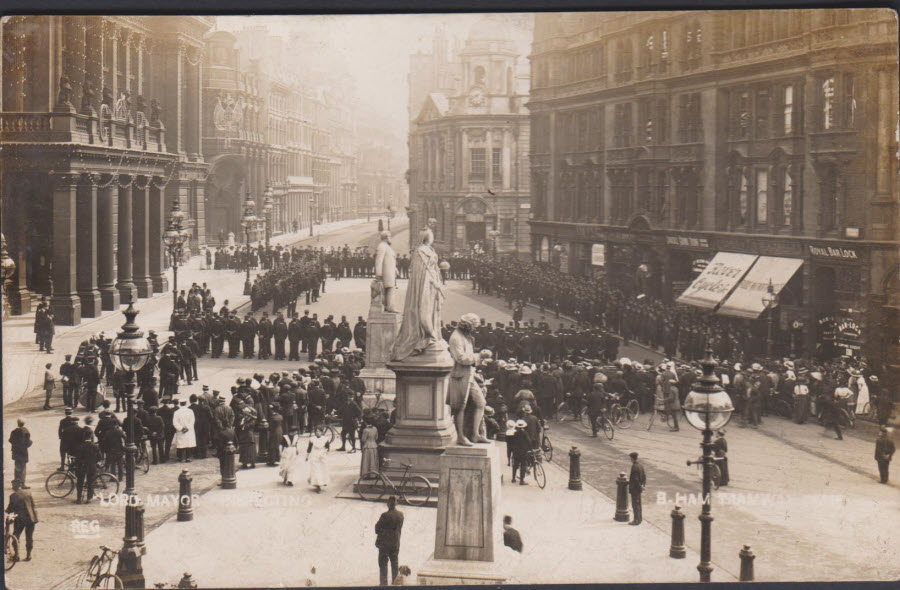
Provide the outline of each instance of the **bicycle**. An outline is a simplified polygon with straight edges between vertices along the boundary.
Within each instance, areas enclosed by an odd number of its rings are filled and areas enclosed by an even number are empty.
[[[364,395],[360,396],[360,404],[362,409],[371,411],[382,410],[389,412],[392,410],[392,401],[387,399],[382,399],[383,391],[376,390],[373,397]]]
[[[76,588],[95,588],[118,589],[124,588],[123,582],[112,570],[113,558],[118,555],[119,551],[100,545],[102,553],[93,557],[86,571],[81,574],[76,582]]]
[[[140,470],[145,474],[149,472],[151,463],[150,456],[147,450],[147,437],[142,437],[138,442],[136,446],[138,451],[135,460],[135,468]]]
[[[607,414],[608,411],[603,411],[594,419],[599,421],[597,424],[597,429],[602,431],[608,440],[613,440],[615,428],[613,422]],[[587,425],[586,426],[591,429],[593,435],[593,426],[591,423],[591,417],[589,414],[585,413]]]
[[[540,489],[544,489],[546,482],[546,476],[542,465],[543,455],[543,451],[540,449],[534,449],[529,451],[529,456],[528,467],[531,471],[536,482]]]
[[[545,426],[544,429],[545,432],[542,437],[541,442],[541,450],[544,456],[548,462],[552,461],[553,449],[552,444],[549,438],[546,434],[546,430],[549,428]]]
[[[786,419],[790,419],[793,414],[793,403],[779,397],[772,398],[769,398],[767,405],[768,412],[773,412],[779,416]]]
[[[636,400],[631,400],[623,405],[619,403],[620,395],[611,394],[612,402],[609,409],[610,418],[614,425],[623,429],[629,428],[632,424],[637,414],[638,405]]]
[[[372,501],[379,501],[389,490],[398,496],[402,501],[411,506],[422,506],[427,503],[433,492],[433,486],[425,477],[417,475],[408,475],[412,465],[405,463],[401,463],[405,470],[398,486],[384,470],[367,472],[357,480],[357,492],[363,500]],[[391,463],[391,459],[384,459],[384,465]]]
[[[65,470],[58,470],[48,476],[45,482],[45,489],[50,496],[60,499],[69,496],[77,487],[77,477],[74,471],[75,460],[70,456]],[[98,470],[93,480],[94,494],[102,499],[117,495],[119,488],[119,481],[117,477],[98,466]]]
[[[557,405],[555,416],[558,421],[562,422],[568,419],[577,421],[581,419],[585,413],[584,408],[584,404],[576,397],[569,393],[566,393],[564,401]]]
[[[15,563],[19,561],[19,548],[18,539],[13,533],[13,528],[16,514],[6,514],[6,525],[4,535],[4,542],[5,554],[4,571],[8,572],[14,567]]]
[[[658,416],[660,421],[667,426],[671,427],[673,422],[671,414],[662,407],[655,405],[651,411],[647,431],[650,431]]]
[[[721,481],[721,470],[716,462],[722,460],[719,458],[715,458],[711,466],[711,481],[713,489],[718,489]],[[687,460],[687,465],[690,466],[697,465],[700,477],[703,478],[703,457],[700,457],[696,460]]]

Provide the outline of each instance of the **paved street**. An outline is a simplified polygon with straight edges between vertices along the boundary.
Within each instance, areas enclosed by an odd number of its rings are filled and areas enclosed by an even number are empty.
[[[714,581],[738,575],[738,551],[744,543],[754,546],[758,580],[810,580],[846,577],[851,570],[857,579],[885,579],[900,576],[900,564],[886,548],[900,545],[900,535],[889,517],[899,508],[896,486],[878,486],[870,436],[860,428],[838,442],[814,425],[799,426],[779,418],[768,418],[758,430],[740,427],[737,420],[728,427],[732,484],[714,494]],[[550,435],[557,451],[547,490],[504,486],[503,512],[512,514],[524,535],[528,552],[515,567],[521,582],[561,582],[562,571],[574,581],[691,581],[695,577],[696,554],[677,562],[666,557],[672,505],[676,494],[685,494],[687,547],[699,550],[699,478],[696,468],[686,468],[685,459],[698,457],[700,434],[684,422],[678,434],[657,426],[647,433],[644,416],[630,429],[617,431],[614,440],[592,439],[581,425],[552,423]],[[290,491],[279,488],[274,468],[239,472],[239,492],[218,491],[217,461],[192,461],[195,494],[211,491],[200,500],[193,524],[169,522],[148,535],[149,552],[145,562],[149,581],[176,581],[183,571],[191,571],[203,584],[255,585],[302,584],[307,565],[317,565],[319,584],[369,584],[377,580],[371,526],[382,507],[332,497],[357,474],[359,455],[334,454],[331,458],[335,479],[331,492],[318,496],[299,486]],[[122,506],[76,505],[70,500],[52,500],[43,489],[43,479],[58,463],[56,428],[61,412],[42,412],[40,391],[6,406],[5,427],[10,431],[17,416],[24,416],[35,440],[28,476],[40,513],[34,562],[19,564],[8,576],[13,587],[39,587],[66,580],[89,560],[100,543],[120,547],[124,513]],[[629,465],[627,452],[638,450],[648,468],[648,488],[645,498],[645,524],[639,531],[613,523],[614,478]],[[183,393],[199,392],[202,383],[225,392],[238,376],[297,367],[289,362],[203,358],[199,364],[200,382],[180,388]],[[320,315],[346,315],[352,320],[368,311],[368,279],[328,280],[325,296],[308,308]],[[502,299],[475,295],[470,281],[453,281],[447,284],[445,322],[471,310],[490,321],[508,321],[511,313]],[[414,568],[423,562],[433,545],[434,511],[408,508],[402,560]],[[199,559],[198,554],[224,553],[237,542],[228,531],[240,531],[241,539],[265,540],[264,551],[237,553],[246,566],[219,572],[214,561]],[[137,477],[140,494],[175,494],[180,465],[167,464]],[[581,448],[585,493],[565,491],[568,450],[573,444]],[[222,508],[215,499],[244,497],[251,490],[300,505],[279,511],[276,506],[257,507],[259,500]],[[168,315],[168,298],[140,302],[149,313],[137,318],[143,327],[156,325],[161,332]],[[171,518],[177,506],[159,498],[146,507],[148,531]],[[263,556],[288,547],[304,556],[287,569],[278,569]],[[96,520],[100,530],[95,538],[73,538],[72,519]],[[184,273],[190,277],[210,277],[226,288],[235,273],[197,270]],[[586,561],[571,551],[573,534],[594,555],[620,557]],[[855,546],[883,556],[863,566],[846,548]],[[338,232],[321,238],[323,244],[342,243],[350,238]],[[112,316],[98,321],[109,333],[123,320]],[[96,329],[83,326],[68,336],[75,341]],[[658,558],[658,567],[636,569],[632,564]],[[650,355],[645,351],[623,349],[623,355]],[[377,239],[358,232],[356,242]],[[667,502],[655,503],[659,492],[667,493]],[[538,310],[527,309],[525,318],[538,317]],[[6,463],[3,476],[9,481],[12,466]],[[533,500],[537,495],[544,499],[537,511]],[[343,543],[339,559],[334,559],[337,544]],[[775,499],[748,494],[776,494]]]

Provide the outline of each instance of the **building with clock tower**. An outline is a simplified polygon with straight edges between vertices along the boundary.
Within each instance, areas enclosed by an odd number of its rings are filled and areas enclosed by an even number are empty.
[[[419,230],[431,219],[435,220],[435,247],[442,253],[482,250],[504,254],[528,253],[530,243],[528,223],[530,207],[529,180],[529,115],[525,106],[528,90],[527,65],[520,62],[516,45],[504,23],[485,18],[472,27],[464,44],[450,59],[442,36],[435,46],[435,53],[426,59],[420,54],[412,56],[411,63],[430,62],[441,74],[433,77],[437,86],[423,90],[420,77],[432,72],[413,67],[410,76],[411,100],[424,97],[419,105],[410,104],[410,167],[409,172],[411,241],[415,241]]]

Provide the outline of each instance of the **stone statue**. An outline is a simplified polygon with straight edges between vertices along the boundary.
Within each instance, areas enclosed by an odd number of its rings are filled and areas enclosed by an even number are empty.
[[[72,90],[68,76],[62,75],[59,81],[59,88],[57,102],[57,106],[71,106],[70,98]]]
[[[393,303],[393,296],[396,286],[396,255],[391,245],[391,236],[390,232],[385,231],[380,234],[381,240],[377,246],[375,258],[375,275],[377,280],[381,282],[383,289],[383,299],[384,311],[392,313],[397,313]]]
[[[151,111],[150,116],[150,121],[152,125],[157,125],[160,123],[162,107],[156,98],[151,99],[150,107]]]
[[[464,446],[472,446],[472,441],[479,443],[486,443],[490,441],[480,433],[480,428],[486,404],[485,395],[475,378],[476,367],[487,354],[476,354],[474,350],[474,331],[479,322],[478,315],[468,312],[461,317],[449,340],[449,352],[454,361],[449,383],[446,402],[450,406],[457,432],[457,444]],[[473,409],[473,418],[469,426],[465,424],[467,402],[471,400]]]
[[[93,86],[90,80],[85,80],[85,81],[82,87],[82,93],[81,112],[91,112],[95,93]]]
[[[446,345],[442,339],[440,328],[441,309],[444,296],[438,264],[438,256],[432,247],[434,233],[428,227],[421,232],[421,241],[412,256],[408,287],[400,332],[395,340],[391,360],[402,361],[412,355],[420,354],[430,347],[438,346],[445,351]]]

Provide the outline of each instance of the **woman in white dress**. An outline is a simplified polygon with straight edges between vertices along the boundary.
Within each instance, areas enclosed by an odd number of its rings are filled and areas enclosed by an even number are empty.
[[[329,482],[329,477],[326,459],[326,454],[330,447],[330,443],[324,435],[324,430],[321,426],[317,426],[313,436],[311,436],[308,444],[306,461],[310,463],[308,481],[309,485],[314,486],[317,492],[321,492],[322,488],[327,486]]]
[[[284,447],[281,452],[279,474],[282,478],[283,484],[287,486],[293,486],[293,477],[299,455],[299,444],[300,438],[296,434],[292,436],[284,435],[283,440]]]

